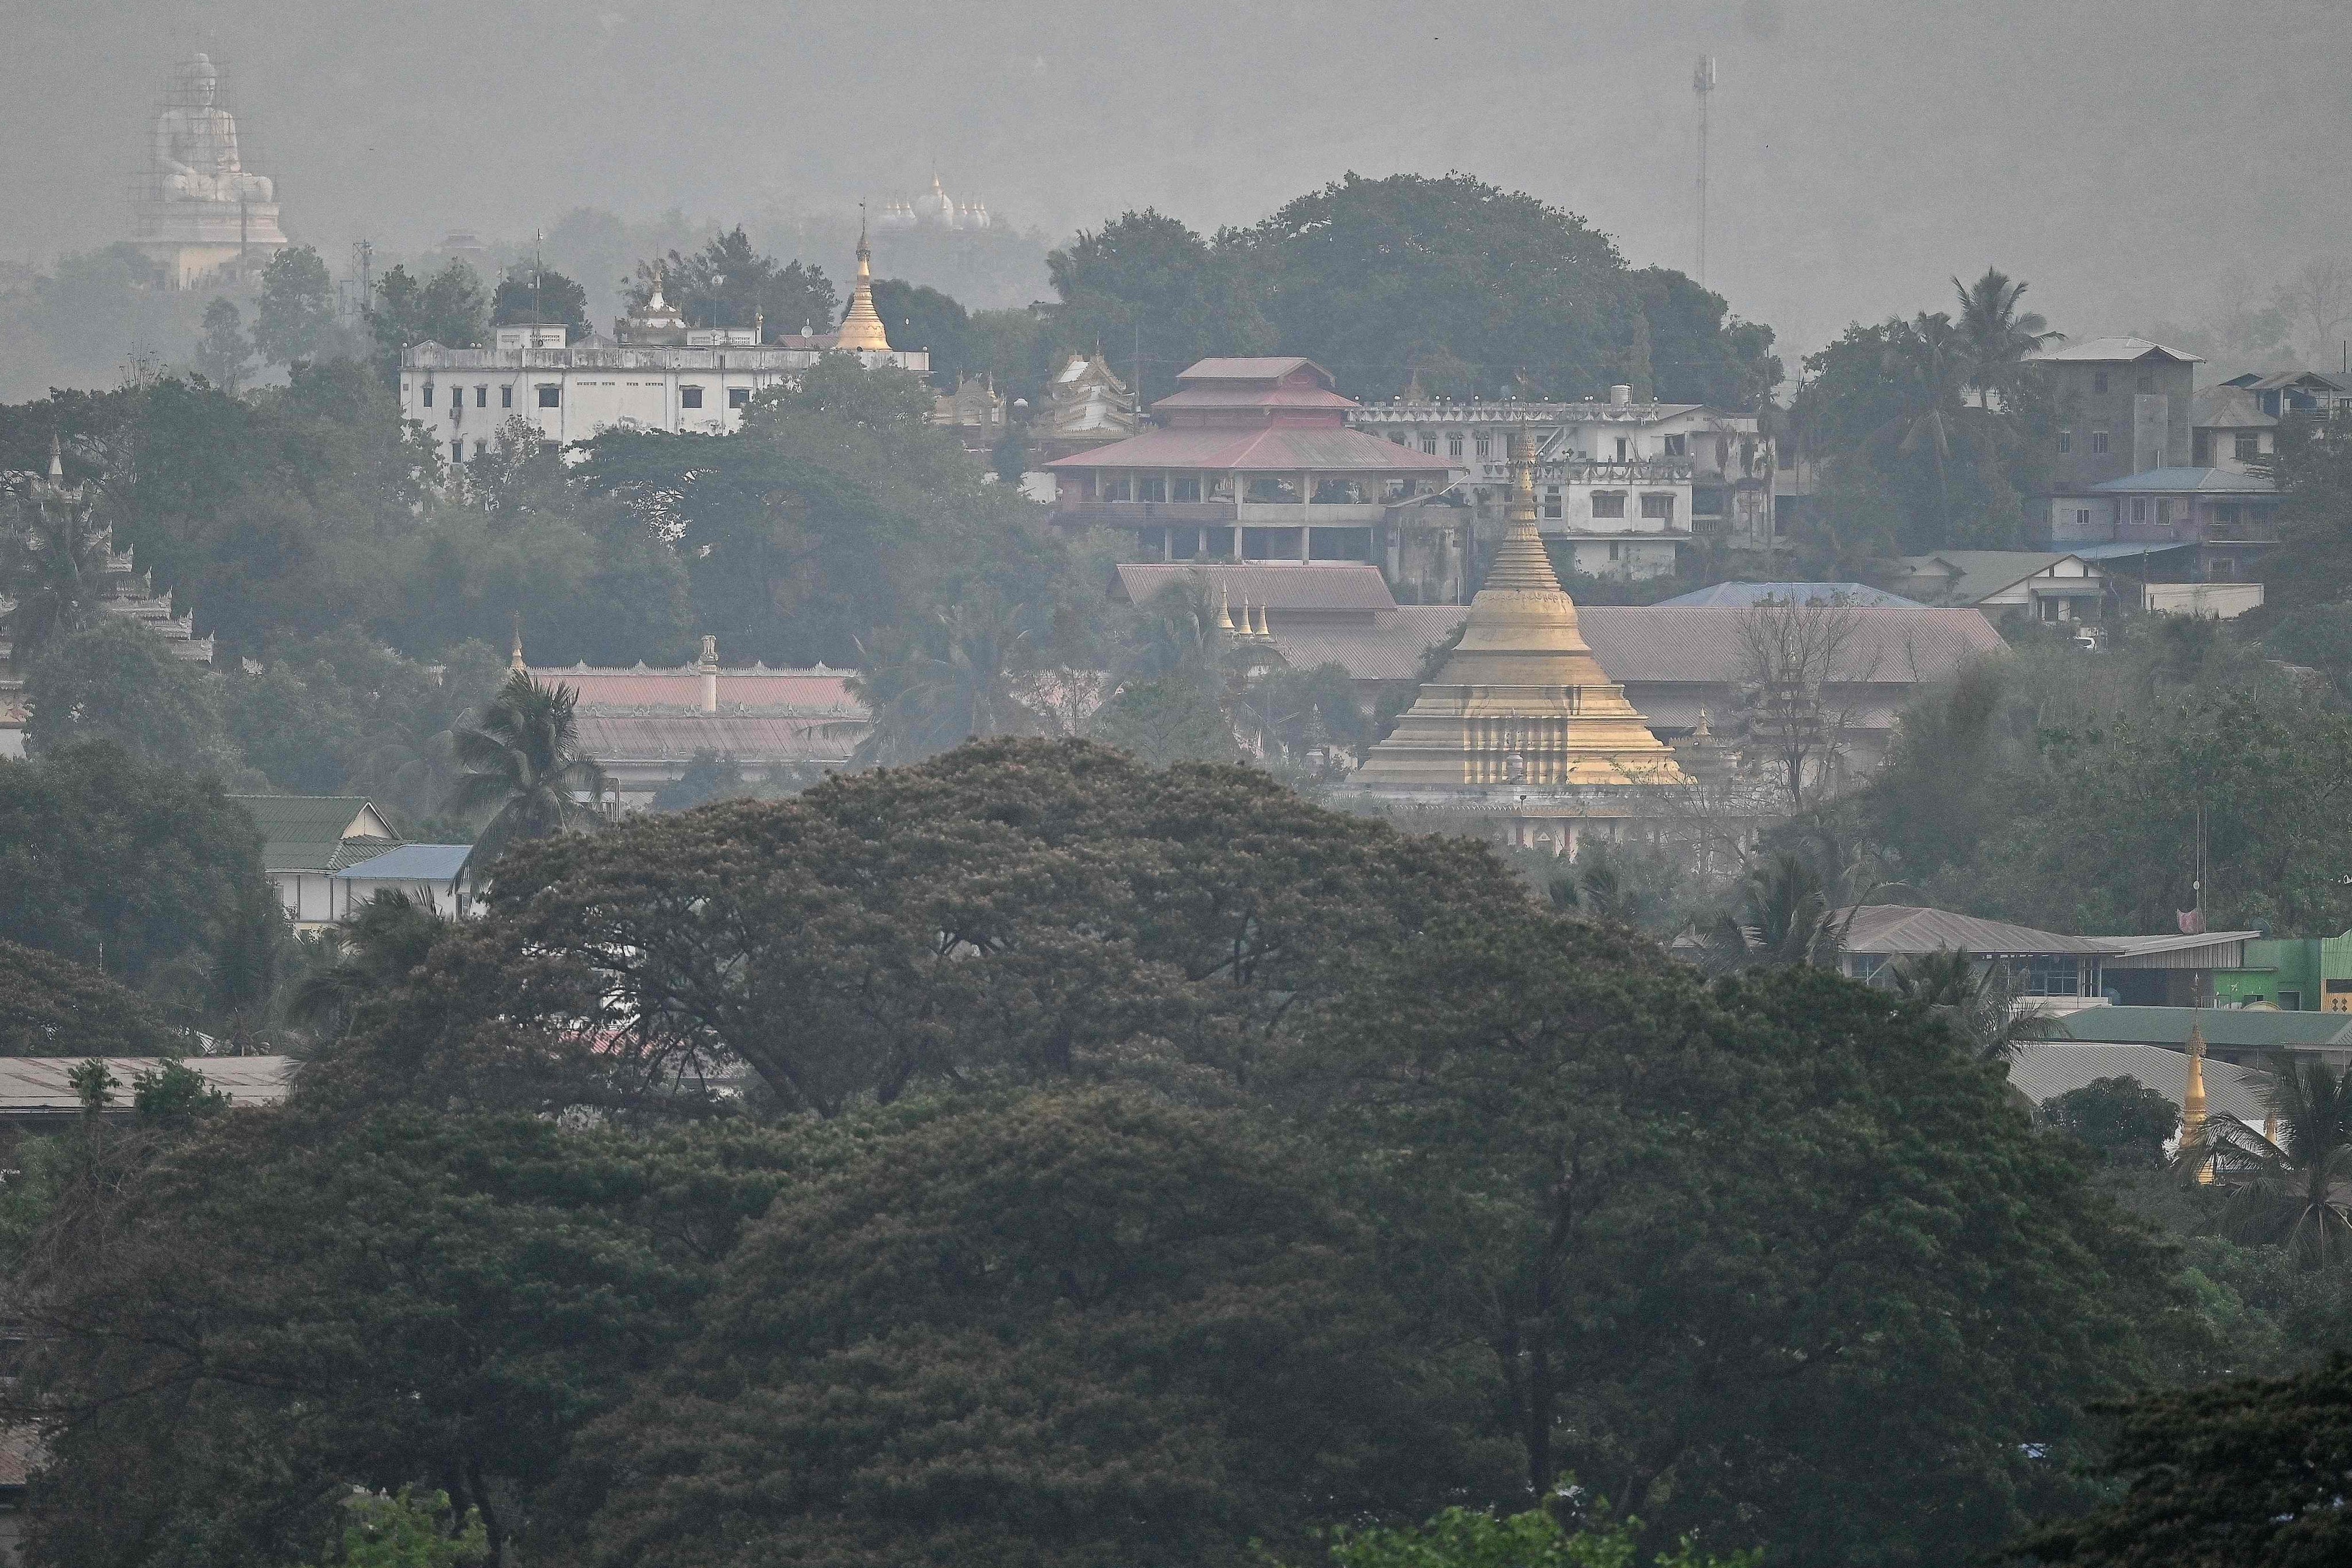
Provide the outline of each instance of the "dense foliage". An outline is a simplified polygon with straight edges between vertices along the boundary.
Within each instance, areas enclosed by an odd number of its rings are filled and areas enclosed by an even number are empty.
[[[185,1145],[152,1132],[69,1161],[18,1281],[50,1344],[26,1389],[62,1417],[41,1530],[43,1562],[289,1560],[331,1538],[342,1488],[436,1488],[484,1518],[488,1550],[636,1563],[791,1558],[1098,1562],[1160,1550],[1236,1563],[1260,1541],[1298,1558],[1323,1524],[1410,1522],[1453,1500],[1524,1509],[1571,1476],[1641,1520],[1645,1552],[1685,1535],[1791,1562],[1953,1563],[2074,1496],[2084,1403],[2147,1373],[2173,1290],[2147,1240],[2088,1184],[2090,1163],[2013,1107],[2000,1078],[1919,1005],[1804,968],[1708,984],[1622,927],[1546,911],[1483,848],[1320,812],[1259,773],[1194,765],[1156,773],[1083,742],[1000,741],[807,790],[516,846],[499,862],[490,913],[421,946],[395,919],[333,989],[341,1019],[284,1112],[195,1116]]]

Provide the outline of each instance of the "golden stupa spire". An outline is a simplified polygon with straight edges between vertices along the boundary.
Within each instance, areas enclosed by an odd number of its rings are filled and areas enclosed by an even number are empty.
[[[1506,531],[1454,653],[1385,741],[1373,748],[1358,777],[1366,784],[1686,784],[1690,779],[1600,665],[1581,635],[1573,602],[1562,588],[1537,528],[1534,492],[1535,452],[1529,434],[1521,428],[1510,437],[1511,495]]]
[[[512,673],[527,673],[527,667],[520,627],[520,616],[517,611],[512,617],[512,637],[510,653],[509,668]]]
[[[836,349],[887,353],[891,348],[883,324],[872,303],[870,247],[861,202],[861,231],[856,251],[857,269],[851,304],[837,335]]]
[[[2180,1140],[2183,1148],[2201,1146],[2208,1121],[2208,1100],[2202,1069],[2207,1049],[2200,1020],[2192,1014],[2191,1026],[2187,1043],[2188,1054],[2186,1086],[2183,1098]],[[2200,1184],[2210,1184],[2214,1179],[2210,1158],[2200,1160],[2195,1179]]]
[[[1219,593],[1219,604],[1214,630],[1231,635],[1236,630],[1230,616],[1230,604],[1228,592],[1221,587]]]

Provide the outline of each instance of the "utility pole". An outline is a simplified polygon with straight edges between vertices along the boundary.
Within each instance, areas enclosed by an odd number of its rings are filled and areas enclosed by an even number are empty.
[[[1717,82],[1716,58],[1711,55],[1700,56],[1693,74],[1693,86],[1698,107],[1698,157],[1696,184],[1696,280],[1704,287],[1706,275],[1707,225],[1707,165],[1710,98]]]

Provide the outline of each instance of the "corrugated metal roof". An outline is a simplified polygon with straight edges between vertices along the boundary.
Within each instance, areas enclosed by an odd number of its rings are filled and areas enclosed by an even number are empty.
[[[2086,562],[2104,562],[2144,555],[2159,555],[2170,551],[2197,548],[2196,541],[2159,542],[2111,542],[2074,546],[2069,552]]]
[[[789,717],[692,713],[621,714],[595,713],[580,716],[581,751],[607,767],[629,762],[686,763],[703,752],[747,761],[773,759],[823,761],[845,759],[866,731],[866,717]]]
[[[2182,1107],[2186,1097],[2188,1058],[2185,1051],[2155,1045],[2028,1042],[2021,1046],[2009,1066],[2010,1080],[2038,1105],[2101,1079],[2129,1077]],[[2209,1109],[2260,1127],[2269,1110],[2271,1074],[2209,1058],[2202,1068]],[[2105,1012],[2112,1009],[2092,1008],[2084,1012]]]
[[[2305,1011],[2292,1012],[2251,1008],[2201,1008],[2122,1005],[2084,1009],[2063,1016],[2059,1022],[2064,1037],[2073,1040],[2164,1045],[2185,1048],[2192,1021],[2197,1024],[2210,1047],[2236,1050],[2256,1050],[2352,1047],[2352,1015]]]
[[[331,872],[398,844],[398,836],[365,798],[360,797],[233,795],[226,797],[247,807],[263,833],[263,868],[273,871]]]
[[[1657,602],[1657,607],[1750,607],[1761,602],[1814,605],[1841,603],[1880,607],[1925,608],[1917,602],[1860,583],[1727,582]]]
[[[356,862],[335,873],[340,879],[450,881],[461,874],[475,847],[468,844],[408,844]]]
[[[1236,610],[1245,601],[1275,614],[1321,611],[1376,612],[1398,607],[1378,566],[1357,563],[1304,563],[1296,564],[1125,563],[1116,567],[1117,596],[1138,605],[1147,605],[1173,584],[1194,580],[1227,595]]]
[[[1707,704],[1719,721],[1727,702],[1711,690],[1691,692],[1688,720],[1667,719],[1650,705],[1673,700],[1661,687],[1725,689],[1741,680],[1746,661],[1737,610],[1716,607],[1579,606],[1579,626],[1606,674],[1618,684],[1646,689],[1637,706],[1662,725],[1695,722],[1696,705]],[[1949,679],[1968,659],[2000,652],[2006,645],[1976,609],[1863,608],[1851,611],[1856,624],[1841,665],[1840,697],[1858,706],[1863,725],[1891,723],[1894,703],[1867,697],[1873,690]],[[1396,679],[1413,676],[1425,647],[1447,635],[1469,612],[1463,605],[1405,605],[1376,615],[1370,626],[1285,629],[1275,639],[1293,664],[1343,663],[1359,680]]]
[[[1954,570],[1944,593],[1958,603],[1971,605],[2069,559],[2079,558],[2074,552],[2041,552],[1952,550],[1901,558],[1906,570],[1920,576],[1931,574],[1939,561]]]
[[[2193,935],[2175,933],[2102,938],[2116,950],[2117,956],[2108,961],[2108,968],[2240,968],[2245,964],[2245,943],[2263,935],[2259,931],[2208,931]]]
[[[1197,381],[1217,381],[1276,380],[1302,367],[1312,368],[1327,385],[1335,382],[1329,372],[1311,360],[1299,356],[1228,356],[1202,358],[1178,374],[1179,384]]]
[[[1920,955],[1942,952],[1958,952],[1988,956],[2009,956],[2047,953],[2104,955],[2112,949],[2099,939],[2073,936],[1922,906],[1864,906],[1853,912],[1844,941],[1845,952],[1868,954]],[[1847,911],[1840,910],[1836,918],[1845,922]]]
[[[721,710],[748,710],[783,715],[804,714],[865,717],[867,710],[848,692],[847,682],[855,672],[825,669],[771,669],[722,667],[718,672],[718,701]],[[701,705],[700,673],[692,667],[618,668],[579,666],[570,668],[532,667],[531,675],[541,683],[564,685],[575,690],[583,716],[593,709],[634,709],[665,707],[698,710]]]
[[[2199,390],[2191,400],[2191,426],[2198,428],[2253,429],[2275,427],[2279,420],[2263,411],[2253,390],[2240,386],[2226,384]]]
[[[51,1057],[47,1058],[0,1058],[0,1115],[52,1112],[79,1112],[82,1101],[68,1078],[88,1057]],[[209,1086],[230,1094],[237,1105],[272,1105],[286,1099],[296,1060],[287,1056],[182,1058],[184,1065],[202,1075]],[[158,1070],[162,1058],[101,1058],[119,1088],[116,1104],[127,1106],[135,1077]]]
[[[1740,638],[1741,613],[1725,608],[1580,605],[1577,614],[1586,640],[1613,681],[1715,683],[1739,680],[1747,657]],[[1981,614],[1972,609],[1857,607],[1834,613],[1851,617],[1852,628],[1834,675],[1841,682],[1902,685],[1948,679],[1969,659],[2003,651],[2006,646]]]
[[[2275,494],[2275,484],[2265,476],[2233,472],[2215,468],[2174,467],[2155,468],[2090,486],[2088,493],[2143,493]]]
[[[2201,356],[2173,349],[2149,340],[2130,336],[2112,336],[2042,350],[2030,357],[2040,362],[2127,362],[2156,355],[2188,363],[2204,363]]]
[[[1218,470],[1294,472],[1304,470],[1353,472],[1370,470],[1440,476],[1451,471],[1445,461],[1347,426],[1276,426],[1232,428],[1201,426],[1155,429],[1122,441],[1047,463],[1046,468],[1201,468]]]

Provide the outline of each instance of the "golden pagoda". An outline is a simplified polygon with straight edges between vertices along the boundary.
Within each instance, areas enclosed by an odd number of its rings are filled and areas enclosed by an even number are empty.
[[[2193,1015],[2187,1044],[2188,1058],[2179,1144],[2184,1149],[2196,1149],[2200,1156],[2194,1179],[2200,1184],[2210,1184],[2214,1180],[2212,1162],[2204,1150],[2209,1115],[2209,1104],[2203,1072],[2207,1047],[2199,1019]]]
[[[1461,642],[1433,680],[1424,685],[1389,738],[1373,747],[1355,781],[1365,786],[1525,785],[1687,785],[1692,782],[1618,686],[1611,682],[1580,634],[1574,603],[1560,584],[1536,527],[1533,447],[1527,431],[1514,432],[1509,453],[1512,495],[1506,533],[1483,585],[1473,600]]]
[[[857,271],[851,304],[839,330],[835,346],[841,350],[887,353],[891,350],[883,323],[873,307],[870,251],[865,223],[861,215],[861,231],[856,251]]]

